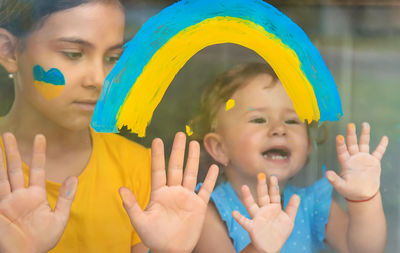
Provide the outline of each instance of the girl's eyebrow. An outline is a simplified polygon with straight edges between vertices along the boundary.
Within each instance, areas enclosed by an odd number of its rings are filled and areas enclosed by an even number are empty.
[[[81,45],[87,47],[92,48],[96,47],[91,42],[78,38],[70,37],[72,38],[59,38],[56,40],[63,42],[71,43]],[[108,50],[122,49],[122,48],[125,43],[126,42],[122,42],[108,48]]]
[[[58,38],[57,41],[65,42],[70,43],[82,45],[88,47],[93,48],[94,46],[93,44],[85,40],[79,38],[75,38],[71,37],[73,38]]]

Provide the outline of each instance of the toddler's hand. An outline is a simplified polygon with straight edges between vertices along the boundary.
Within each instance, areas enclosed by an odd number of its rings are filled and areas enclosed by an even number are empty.
[[[61,237],[69,219],[69,214],[71,206],[75,193],[77,185],[77,179],[73,177],[66,180],[61,187],[56,206],[54,212],[48,203],[45,185],[45,154],[46,144],[44,136],[38,135],[35,137],[32,162],[30,168],[30,174],[29,187],[25,188],[24,174],[22,168],[22,163],[15,138],[12,134],[6,133],[3,137],[5,149],[7,165],[7,173],[1,147],[0,150],[0,252],[37,253],[42,253],[47,252],[55,246]]]
[[[381,164],[381,160],[388,144],[388,139],[385,135],[371,155],[369,150],[370,132],[370,127],[368,123],[363,123],[358,145],[355,126],[354,124],[348,124],[347,129],[347,145],[345,144],[343,136],[339,135],[336,139],[336,146],[338,158],[341,168],[340,177],[333,171],[327,171],[326,176],[337,192],[339,193],[348,200],[359,201],[366,200],[374,196],[379,190],[380,184]]]
[[[278,182],[277,177],[271,176],[270,180],[269,191],[267,186],[266,179],[264,174],[260,174],[258,177],[257,193],[258,197],[258,205],[255,201],[248,187],[244,186],[242,187],[243,201],[246,208],[252,219],[248,219],[237,211],[232,213],[237,222],[248,232],[253,245],[258,251],[270,253],[273,252],[279,252],[282,247],[291,233],[293,229],[298,207],[300,203],[300,199],[297,195],[293,195],[289,201],[286,212],[282,210]]]
[[[185,151],[186,135],[182,133],[178,133],[175,137],[169,162],[168,171],[168,181],[165,170],[163,142],[159,139],[155,139],[152,144],[152,159],[151,163],[152,171],[152,189],[149,203],[145,211],[142,211],[133,194],[128,188],[120,188],[120,193],[124,203],[124,206],[131,220],[133,226],[146,246],[150,248],[152,252],[190,252],[195,246],[200,236],[205,217],[207,204],[214,187],[218,174],[218,167],[214,165],[210,167],[206,178],[198,194],[194,192],[196,185],[199,161],[200,148],[199,143],[194,141],[190,143],[188,157],[184,175],[182,172]]]

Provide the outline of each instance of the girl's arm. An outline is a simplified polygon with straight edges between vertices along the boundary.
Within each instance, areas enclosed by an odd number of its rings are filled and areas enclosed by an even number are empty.
[[[370,128],[368,124],[364,123],[361,131],[359,143],[357,145],[357,138],[354,124],[349,124],[347,128],[347,144],[345,144],[343,136],[337,136],[336,142],[338,158],[342,168],[341,177],[332,171],[327,172],[327,178],[336,190],[347,200],[348,214],[343,211],[336,202],[333,201],[327,229],[327,240],[336,248],[341,249],[345,252],[383,252],[386,244],[386,222],[382,204],[381,195],[379,191],[381,168],[380,162],[385,151],[388,143],[387,137],[383,137],[374,152],[369,153]]]

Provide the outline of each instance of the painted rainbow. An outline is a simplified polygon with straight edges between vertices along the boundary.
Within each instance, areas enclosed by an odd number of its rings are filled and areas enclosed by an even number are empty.
[[[189,59],[201,50],[210,45],[226,43],[234,43],[253,50],[269,63],[278,75],[294,105],[296,112],[302,120],[329,121],[338,120],[342,113],[340,98],[334,81],[321,56],[301,28],[272,6],[261,0],[183,0],[166,8],[157,15],[148,20],[133,39],[125,45],[125,50],[121,58],[106,79],[103,90],[92,119],[92,128],[99,132],[116,132],[124,126],[143,137],[156,108],[174,77]]]

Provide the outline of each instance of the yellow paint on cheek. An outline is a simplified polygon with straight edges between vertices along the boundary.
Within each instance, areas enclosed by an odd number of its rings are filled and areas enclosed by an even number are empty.
[[[226,105],[225,110],[228,111],[234,107],[235,105],[235,100],[233,99],[229,99],[226,103]]]
[[[284,45],[279,38],[268,32],[262,27],[250,21],[231,17],[215,17],[204,21],[181,31],[156,52],[132,87],[117,115],[117,127],[121,128],[126,125],[132,128],[132,132],[137,132],[139,136],[144,136],[146,127],[150,121],[153,113],[163,96],[166,90],[178,72],[191,57],[207,46],[224,43],[231,43],[238,44],[253,50],[266,60],[274,69],[292,101],[296,111],[302,121],[307,120],[319,120],[320,116],[317,101],[312,86],[302,72],[299,59],[293,50]]]
[[[60,95],[65,86],[49,84],[49,83],[37,81],[34,81],[34,85],[35,87],[39,92],[46,100],[50,100]]]

